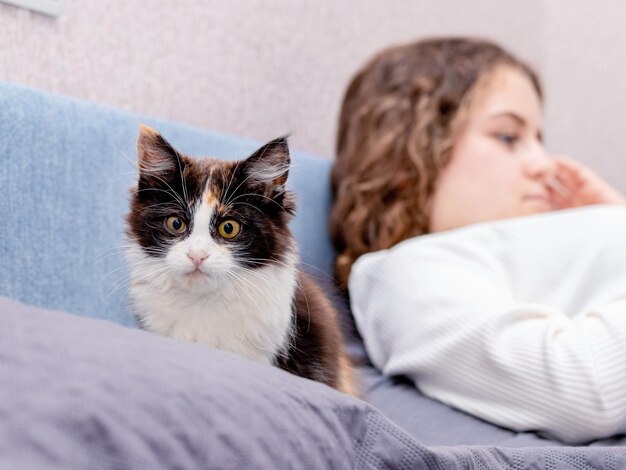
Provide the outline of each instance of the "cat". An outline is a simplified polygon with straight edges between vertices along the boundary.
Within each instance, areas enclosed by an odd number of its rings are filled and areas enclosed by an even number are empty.
[[[258,362],[277,366],[296,375],[324,383],[349,394],[358,395],[350,362],[344,352],[342,338],[335,309],[318,285],[300,270],[296,244],[287,224],[295,212],[294,194],[285,188],[291,162],[286,136],[270,141],[244,160],[196,159],[182,154],[175,149],[154,129],[141,125],[137,144],[139,173],[136,186],[131,188],[130,212],[127,216],[128,260],[131,277],[129,296],[131,308],[143,328],[175,339],[191,341],[236,353]]]

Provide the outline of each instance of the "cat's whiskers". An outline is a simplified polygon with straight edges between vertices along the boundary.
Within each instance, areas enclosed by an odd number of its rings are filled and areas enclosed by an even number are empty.
[[[237,297],[238,299],[238,294],[236,290],[230,281],[227,277],[222,278],[229,290],[230,295],[231,294],[233,298]]]
[[[166,277],[172,273],[170,269],[164,266],[162,274],[157,269],[157,271],[144,275],[146,276],[136,278],[130,277],[132,278],[126,280],[115,288],[111,293],[112,294],[117,290],[125,286],[126,286],[125,292],[127,296],[129,290],[132,286],[132,283],[141,283],[148,280],[153,277],[158,275],[159,277],[153,280],[152,283],[158,284]]]
[[[112,285],[112,289],[111,294],[124,287],[130,288],[134,282],[136,284],[147,282],[155,276],[159,275],[163,272],[165,272],[164,268],[144,273],[140,276],[135,275],[125,276],[118,280]]]
[[[169,276],[171,275],[171,269],[168,267],[158,278],[153,281],[153,283],[157,285],[161,284],[161,282]]]
[[[229,206],[230,202],[230,201],[232,198],[237,192],[240,187],[248,180],[254,175],[250,174],[239,183],[239,184],[232,193],[224,204],[225,206]]]
[[[273,264],[285,267],[288,267],[289,265],[282,261],[276,260],[269,260],[261,258],[245,258],[246,261],[250,261],[254,263],[258,266],[269,266]],[[334,277],[333,277],[326,272],[320,268],[308,263],[306,263],[300,260],[299,263],[300,265],[305,266],[320,272],[325,276],[321,277],[318,277],[311,274],[307,273],[312,278],[325,281],[329,280],[334,281]]]
[[[237,259],[242,262],[252,262],[255,266],[264,267],[278,266],[285,267],[293,267],[293,265],[284,261],[276,259],[258,258],[250,257],[248,253],[242,251],[238,251],[237,254],[238,255],[242,254],[243,256]]]
[[[128,243],[130,244],[113,247],[103,250],[102,255],[93,262],[92,268],[98,263],[112,256],[120,255],[124,255],[129,249],[136,247],[136,244]],[[167,251],[163,249],[154,247],[142,247],[142,250],[149,254],[162,255],[167,254]]]
[[[103,282],[106,278],[121,270],[127,270],[130,272],[137,266],[141,265],[145,263],[145,261],[138,261],[132,262],[127,260],[125,264],[114,269],[110,271],[105,274],[100,278],[99,282]],[[117,251],[104,256],[111,256],[117,254],[122,254],[123,251]],[[128,248],[123,248],[124,251]],[[99,258],[104,260],[104,257]],[[117,250],[119,248],[113,248]]]
[[[146,205],[146,208],[155,209],[153,208],[168,207],[172,208],[172,203],[168,202],[165,202],[161,203],[157,203]]]
[[[244,205],[249,206],[254,209],[261,213],[263,215],[264,215],[263,211],[259,208],[255,206],[252,204],[244,202],[239,202],[237,203],[230,203],[228,207],[230,208],[231,207],[237,205]]]
[[[238,246],[236,246],[233,250],[234,254],[243,253],[245,253],[244,249],[247,248],[253,244],[254,240],[250,240],[246,245]]]
[[[135,277],[131,274],[122,278],[114,283],[111,290],[106,294],[107,298],[111,296],[115,293],[121,288],[126,287],[125,292],[128,292],[131,286],[131,282],[128,281],[139,283],[146,281],[152,276],[159,274],[159,270],[154,271],[143,275],[144,276]],[[164,271],[168,271],[168,267],[160,267]]]
[[[243,181],[242,180],[229,197],[225,204],[227,207],[230,203],[232,198],[237,192],[240,187],[252,177],[254,177],[253,176],[252,172],[246,176]],[[262,160],[265,154],[269,149],[269,147],[266,147],[263,151],[259,157],[259,160]],[[285,165],[283,171],[282,169],[282,174],[285,174],[289,169],[289,165]],[[233,171],[234,175],[235,171]],[[230,189],[230,185],[229,183],[229,187]]]
[[[178,166],[180,176],[182,181],[183,197],[185,204],[186,207],[189,208],[189,201],[187,189],[186,181],[183,170],[181,166],[181,162],[182,158],[180,154],[176,151],[176,158]]]
[[[180,196],[163,177],[160,176],[160,172],[154,169],[154,174],[150,174],[151,178],[155,178],[163,183],[170,190],[168,191],[162,190],[171,195],[181,204],[182,207],[189,209],[189,204],[187,198],[183,199]],[[145,165],[139,164],[139,169],[141,173],[149,173],[153,171],[150,167]],[[186,183],[183,177],[183,186],[184,194],[186,191]],[[156,188],[145,188],[148,189],[158,189]],[[143,190],[138,190],[138,192],[145,191]]]
[[[260,287],[251,282],[251,281],[240,275],[231,270],[229,270],[225,272],[236,279],[236,280],[245,282],[253,289],[259,294],[263,294],[263,292]],[[252,298],[251,299],[255,304],[258,308],[258,305],[255,300]],[[245,292],[249,294],[247,289],[241,289]]]
[[[233,271],[229,269],[226,273],[234,278],[239,281],[245,281],[248,285],[254,289],[259,296],[261,296],[264,294],[262,290],[251,282]],[[245,316],[243,320],[244,328],[244,337],[251,343],[259,350],[267,352],[271,352],[257,343],[256,341],[247,334],[247,325]],[[250,300],[256,307],[258,312],[263,311],[257,301],[249,291],[247,288],[243,288],[236,291],[239,292],[244,291]]]
[[[236,162],[233,167],[231,171],[231,175],[229,181],[225,190],[223,193],[224,195],[228,195],[234,176],[236,173],[241,163],[242,162]],[[228,199],[224,204],[225,205],[229,204],[228,203]]]
[[[310,307],[307,294],[306,295],[306,290],[299,279],[297,279],[297,285],[296,289],[299,289],[302,293],[304,297],[307,309],[307,315],[308,319],[307,328],[307,333],[309,332],[311,324],[311,318]]]
[[[135,158],[131,157],[122,150],[120,148],[116,148],[117,152],[122,155],[132,168],[132,174],[135,176],[137,175],[137,160],[135,156]],[[128,174],[131,174],[130,170]]]
[[[278,266],[288,268],[294,267],[292,265],[287,263],[283,261],[275,260],[262,260],[266,262],[255,261],[255,258],[252,258],[246,255],[246,253],[241,251],[237,251],[235,258],[235,260],[242,264],[247,262],[252,263],[256,266],[263,268],[268,267]],[[241,269],[250,269],[243,266],[240,266]]]
[[[155,267],[164,265],[164,263],[157,262],[157,260],[153,258],[148,258],[148,260],[144,259],[138,260],[127,260],[126,264],[131,270],[138,267],[144,269],[151,267]]]
[[[244,338],[258,350],[266,352],[274,352],[257,343],[254,337],[250,337],[248,333],[248,324],[246,320],[246,316],[242,317],[243,323],[243,334]],[[258,311],[261,311],[261,308],[256,300],[247,289],[235,289],[233,286],[233,291],[239,300],[241,291],[245,292],[252,303],[254,303]],[[226,270],[226,275],[234,277],[235,281],[238,280],[245,280],[229,269],[227,272]],[[256,287],[248,281],[252,287]],[[258,294],[261,294],[260,290]],[[227,278],[222,278],[225,280]]]
[[[108,253],[113,252],[120,250],[124,250],[132,247],[137,245],[132,242],[128,241],[120,241],[114,246],[112,246],[108,248],[104,248],[99,252],[104,255]]]
[[[99,263],[110,257],[115,256],[122,255],[126,252],[126,248],[122,248],[114,247],[116,248],[109,249],[96,259],[94,261],[91,266],[92,269]]]
[[[308,320],[307,331],[310,329],[310,307],[306,293],[306,292],[297,276],[296,277],[296,288],[302,291],[307,307]],[[255,276],[259,277],[269,284],[269,280],[263,275],[256,270],[251,269],[243,266],[238,266],[238,269]],[[292,329],[297,327],[297,318],[294,316],[292,319]],[[293,266],[286,263],[281,263],[285,267],[291,267]],[[260,295],[262,293],[259,289]]]
[[[139,193],[150,191],[161,192],[165,193],[173,197],[183,208],[187,207],[188,210],[188,208],[187,204],[181,199],[179,195],[178,195],[172,190],[166,190],[159,188],[146,188],[136,191]]]
[[[130,281],[141,280],[147,280],[150,276],[158,274],[163,270],[169,269],[168,265],[150,265],[137,268],[139,266],[141,266],[142,262],[136,262],[136,263],[128,265],[128,272],[123,276],[116,280],[116,284],[122,283],[126,283]],[[119,270],[121,268],[117,268],[115,271]]]
[[[289,212],[284,208],[285,207],[273,199],[267,196],[261,194],[255,193],[246,193],[236,196],[231,202],[230,200],[228,204],[225,205],[229,206],[234,205],[235,201],[240,198],[242,197],[249,196],[258,197],[266,199],[275,204],[284,212]]]
[[[110,276],[111,276],[117,272],[124,270],[128,270],[128,266],[124,265],[116,268],[106,273],[102,276],[100,278],[97,282],[101,283]]]
[[[308,322],[307,331],[310,329],[310,307],[306,293],[306,290],[303,286],[299,278],[296,276],[297,289],[298,289],[303,293],[306,305],[307,305]],[[293,265],[283,262],[275,260],[277,261],[272,261],[272,263],[285,267],[292,268]],[[248,272],[254,272],[255,274],[260,276],[260,273],[258,273],[254,270],[241,266],[238,268]],[[248,257],[244,259],[247,261],[261,260],[262,261],[269,261],[264,259]],[[263,264],[259,263],[260,266],[265,267],[273,265],[268,262]],[[294,317],[294,321],[296,320]]]
[[[269,284],[270,280],[265,275],[261,273],[256,270],[251,269],[244,266],[238,266],[237,269],[239,270],[257,277]]]
[[[171,206],[175,208],[179,208],[183,211],[188,211],[189,209],[188,205],[181,199],[179,195],[172,193],[172,191],[159,188],[144,188],[146,189],[138,190],[138,192],[152,191],[157,192],[163,192],[167,194],[173,198],[172,202],[163,203],[163,205],[167,205]]]

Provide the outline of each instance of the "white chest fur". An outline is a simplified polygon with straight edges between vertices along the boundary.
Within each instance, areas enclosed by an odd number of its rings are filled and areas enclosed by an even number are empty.
[[[196,342],[242,355],[256,361],[269,364],[288,344],[295,321],[292,312],[292,303],[297,283],[295,260],[279,265],[270,265],[252,270],[241,270],[227,280],[205,283],[201,289],[184,289],[167,275],[142,276],[151,266],[159,262],[147,256],[136,246],[128,252],[132,268],[132,281],[129,293],[132,308],[146,329],[177,339]],[[158,265],[152,269],[158,272]]]

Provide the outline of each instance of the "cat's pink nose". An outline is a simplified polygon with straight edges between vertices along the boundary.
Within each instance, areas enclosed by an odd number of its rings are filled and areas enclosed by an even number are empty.
[[[208,257],[208,252],[205,250],[191,250],[187,252],[187,257],[193,262],[196,267],[200,266],[204,260]]]

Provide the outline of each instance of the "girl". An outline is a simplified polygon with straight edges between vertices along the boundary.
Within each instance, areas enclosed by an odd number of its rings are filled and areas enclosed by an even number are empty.
[[[337,253],[335,272],[339,283],[349,291],[354,316],[372,362],[387,375],[407,375],[423,393],[496,424],[520,431],[539,431],[572,443],[580,443],[626,431],[626,211],[624,196],[584,166],[564,157],[549,155],[542,142],[542,95],[538,77],[528,66],[491,42],[459,38],[427,40],[382,51],[351,80],[340,115],[336,162],[333,172],[334,205],[330,223]]]

